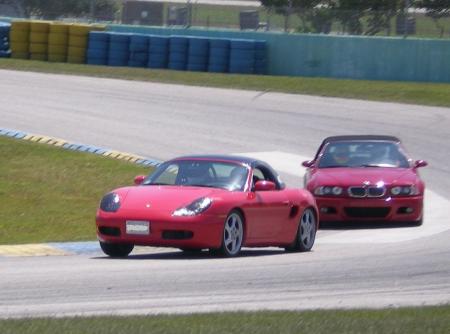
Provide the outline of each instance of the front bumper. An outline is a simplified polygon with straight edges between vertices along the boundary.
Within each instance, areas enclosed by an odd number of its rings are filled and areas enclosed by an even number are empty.
[[[136,245],[147,246],[187,248],[219,248],[222,242],[223,226],[226,217],[207,215],[200,215],[192,217],[170,217],[154,219],[138,217],[117,217],[111,214],[103,214],[99,213],[96,218],[97,232],[98,239],[103,242],[114,243],[128,243]],[[126,220],[140,220],[149,221],[150,229],[150,233],[146,235],[127,234],[126,225]]]
[[[338,198],[316,197],[316,201],[318,206],[320,219],[321,222],[358,221],[381,221],[404,222],[415,222],[422,219],[423,209],[423,196],[415,196],[411,197],[403,197],[371,198]]]

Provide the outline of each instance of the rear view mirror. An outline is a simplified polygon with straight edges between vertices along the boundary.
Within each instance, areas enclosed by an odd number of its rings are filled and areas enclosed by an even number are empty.
[[[424,160],[416,160],[414,166],[416,168],[424,167],[428,165],[428,163]]]
[[[147,176],[141,175],[137,176],[136,176],[134,180],[135,185],[139,185],[142,184],[146,177]]]
[[[314,165],[314,161],[312,160],[306,160],[308,161],[303,161],[302,164],[303,167],[309,168],[313,166]]]

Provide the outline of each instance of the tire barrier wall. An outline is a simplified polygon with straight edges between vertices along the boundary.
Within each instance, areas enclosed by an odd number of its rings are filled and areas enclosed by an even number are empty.
[[[267,41],[266,48],[266,73],[270,75],[324,77],[373,80],[387,80],[441,82],[450,82],[450,39],[437,39],[390,37],[356,36],[344,36],[312,34],[290,34],[271,32],[234,31],[230,30],[167,28],[110,24],[107,31],[135,33],[142,33],[165,36],[172,35],[186,35],[199,37],[233,39],[250,39]]]
[[[18,20],[12,20],[9,34],[9,43],[12,58],[28,59],[57,62],[85,63],[89,32],[94,31],[105,30],[105,26],[97,25],[72,24],[59,22]]]
[[[110,34],[109,40],[108,61],[108,65],[113,66],[128,66],[130,42],[131,34],[120,34],[116,33],[114,34]]]
[[[10,24],[0,22],[0,58],[5,58],[10,57],[11,52],[10,49],[9,41],[10,29]]]
[[[129,49],[129,53],[128,66],[135,67],[147,67],[148,62],[149,46],[149,36],[141,34],[135,34],[130,37]]]
[[[11,57],[21,59],[29,59],[29,48],[30,40],[29,42],[30,26],[30,21],[11,21],[10,35],[10,39]]]
[[[161,69],[220,72],[255,74],[265,74],[265,41],[245,40],[210,39],[206,38],[186,36],[163,36],[106,32],[89,32],[86,64],[99,65],[141,67]]]
[[[86,55],[87,57],[87,64],[96,65],[107,65],[108,63],[109,40],[110,36],[108,32],[93,31],[89,33],[88,43],[88,47]]]
[[[92,25],[74,25],[69,26],[68,46],[67,57],[67,62],[70,63],[82,64],[86,63],[86,55],[88,43],[88,36],[91,31],[99,31],[104,30],[104,26]]]
[[[55,62],[67,62],[67,54],[69,34],[69,25],[62,23],[56,23],[56,22],[49,25],[48,46],[48,61]]]

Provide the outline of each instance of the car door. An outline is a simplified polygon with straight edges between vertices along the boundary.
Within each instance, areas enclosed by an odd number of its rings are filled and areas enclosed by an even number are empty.
[[[248,224],[247,229],[247,239],[259,242],[272,242],[276,241],[283,227],[283,224],[287,224],[290,211],[290,204],[287,195],[280,187],[275,175],[272,174],[271,171],[263,166],[258,166],[252,169],[252,189],[249,195],[249,200],[246,209],[246,216]],[[253,191],[254,185],[258,180],[268,180],[276,183],[278,187],[274,190],[262,191]]]

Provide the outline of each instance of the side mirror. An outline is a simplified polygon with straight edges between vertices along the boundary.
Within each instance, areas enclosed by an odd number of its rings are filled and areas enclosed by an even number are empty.
[[[146,177],[147,176],[141,175],[137,176],[136,176],[134,180],[135,185],[139,185],[142,184]]]
[[[255,191],[271,191],[276,189],[276,185],[274,182],[265,180],[261,180],[263,181],[257,181],[255,185]]]
[[[303,161],[302,164],[303,167],[309,168],[313,166],[314,164],[314,160],[306,160],[308,161]]]
[[[424,167],[428,165],[427,161],[423,160],[416,160],[414,164],[414,167],[417,168]]]

